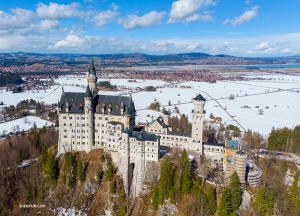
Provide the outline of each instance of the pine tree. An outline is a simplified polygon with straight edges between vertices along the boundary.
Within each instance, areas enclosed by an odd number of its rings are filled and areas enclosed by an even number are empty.
[[[158,194],[159,192],[158,187],[154,187],[152,193],[152,206],[156,208],[158,207],[159,203],[159,198]]]
[[[230,185],[229,185],[231,197],[232,206],[234,211],[238,209],[241,203],[242,199],[242,193],[240,185],[240,181],[239,177],[235,171],[230,178]]]
[[[168,106],[171,106],[171,101],[169,100],[168,102]]]
[[[207,194],[209,209],[210,214],[212,214],[213,215],[217,209],[217,205],[216,194],[215,188],[212,186],[210,186],[208,190]]]
[[[217,216],[228,216],[232,214],[234,212],[231,204],[230,195],[230,190],[229,188],[225,188],[225,189],[222,194],[221,197],[220,203],[218,209]]]
[[[77,159],[76,162],[76,176],[77,180],[79,180],[81,182],[85,181],[84,180],[84,166],[82,161],[79,156],[75,159]]]
[[[161,112],[164,113],[166,111],[165,108],[164,106]]]
[[[296,212],[294,213],[299,212],[300,208],[300,202],[298,194],[299,189],[298,184],[299,177],[300,173],[300,171],[297,171],[293,184],[291,188],[291,193],[290,195],[293,206],[293,211]]]
[[[110,161],[108,164],[108,168],[105,174],[105,179],[111,181],[112,180],[114,168],[112,163]]]
[[[115,183],[116,182],[112,181],[110,183],[110,192],[111,194],[115,194],[116,192],[116,188]]]
[[[254,205],[254,209],[259,213],[261,214],[265,214],[268,208],[267,206],[265,194],[265,190],[263,186],[259,186],[257,190],[253,204]]]
[[[162,162],[160,172],[160,178],[158,186],[158,190],[159,202],[157,203],[161,204],[165,201],[164,200],[169,198],[169,194],[171,189],[173,185],[173,172],[171,168],[171,162],[169,156],[167,155]]]
[[[186,150],[184,149],[181,155],[181,156],[180,160],[183,166],[182,181],[182,192],[185,194],[189,192],[192,184],[191,176],[190,163]]]

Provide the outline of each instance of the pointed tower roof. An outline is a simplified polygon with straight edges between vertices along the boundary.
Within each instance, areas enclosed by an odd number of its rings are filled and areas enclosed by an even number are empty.
[[[206,101],[206,99],[200,94],[198,95],[193,99],[195,100],[202,101]]]
[[[62,94],[64,94],[64,89],[62,85]]]
[[[87,85],[85,97],[92,97],[92,94],[88,85]]]
[[[96,73],[94,63],[92,57],[91,60],[88,70],[91,75],[96,75]]]
[[[57,107],[60,108],[61,107],[60,102],[58,99]]]

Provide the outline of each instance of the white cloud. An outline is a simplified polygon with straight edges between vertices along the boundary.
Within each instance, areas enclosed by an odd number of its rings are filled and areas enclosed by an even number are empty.
[[[72,32],[71,33],[67,35],[67,37],[61,40],[56,43],[55,43],[53,47],[50,46],[50,48],[58,49],[59,48],[78,48],[86,46],[87,39],[85,37],[77,35]]]
[[[251,2],[251,0],[246,0],[245,3],[246,4],[252,3]]]
[[[36,12],[39,17],[49,19],[61,19],[73,17],[80,17],[84,15],[85,14],[77,9],[81,6],[78,3],[74,2],[70,4],[59,4],[51,2],[50,1],[49,5],[45,5],[45,4],[40,2],[40,3],[37,4]]]
[[[225,42],[223,43],[219,46],[218,47],[214,47],[212,48],[212,52],[222,52],[226,50],[229,44],[228,42]]]
[[[11,29],[24,28],[31,24],[31,22],[35,19],[35,15],[33,11],[23,9],[19,8],[16,8],[11,10],[12,13],[7,13],[3,11],[0,11],[0,30],[7,30]]]
[[[272,45],[268,42],[263,42],[259,44],[254,47],[254,51],[255,50],[259,51],[268,49],[272,47]]]
[[[243,23],[251,21],[253,18],[257,17],[258,13],[259,6],[258,5],[254,7],[250,10],[244,12],[241,16],[237,17],[234,19],[229,19],[229,18],[224,21],[223,25],[225,25],[229,23],[233,26],[235,26],[243,24]]]
[[[151,12],[140,17],[136,15],[127,15],[127,17],[125,18],[120,18],[118,21],[118,23],[123,25],[125,29],[143,28],[152,26],[157,25],[161,25],[162,21],[162,19],[165,15],[166,14],[165,12],[161,12],[151,11]]]
[[[201,8],[206,7],[210,5],[214,5],[216,3],[212,0],[179,0],[174,2],[173,2],[171,10],[169,14],[169,18],[167,22],[167,23],[184,22],[190,22],[200,20],[207,21],[211,21],[214,19],[209,15],[205,15],[203,16],[198,13]]]
[[[291,51],[291,49],[289,48],[284,48],[283,51],[283,53],[290,53]]]
[[[113,10],[108,10],[100,12],[94,16],[92,20],[94,23],[96,27],[98,27],[102,28],[106,25],[116,20],[116,18],[118,15],[117,11],[119,7],[116,4],[112,3],[111,6]]]

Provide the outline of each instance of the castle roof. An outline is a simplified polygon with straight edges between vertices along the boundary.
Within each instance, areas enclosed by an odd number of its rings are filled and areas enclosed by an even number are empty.
[[[96,73],[94,63],[92,58],[89,66],[87,70],[88,73],[92,75],[96,75]]]
[[[226,140],[225,142],[225,146],[228,148],[234,148],[238,149],[239,148],[238,141],[236,140]]]
[[[88,85],[87,84],[85,97],[92,97],[92,94]]]
[[[157,141],[157,136],[155,134],[151,134],[144,131],[131,131],[131,133],[130,137],[136,138],[136,140],[141,141]]]
[[[124,108],[123,113],[126,111],[124,110],[128,108],[129,115],[130,113],[136,112],[134,104],[132,100],[127,96],[121,96],[101,95],[91,95],[91,96],[93,100],[93,110],[95,113],[104,114],[108,114],[108,108],[110,108],[111,109],[110,114],[113,115],[124,115],[120,113],[122,108]],[[61,97],[61,98],[59,102],[61,106],[61,112],[64,113],[66,112],[65,107],[66,109],[66,104],[68,101],[70,105],[69,108],[69,113],[83,113],[84,109],[85,103],[84,97],[86,97],[86,93],[69,92],[65,92]]]
[[[198,95],[193,99],[195,100],[202,101],[206,101],[206,99],[200,94]]]

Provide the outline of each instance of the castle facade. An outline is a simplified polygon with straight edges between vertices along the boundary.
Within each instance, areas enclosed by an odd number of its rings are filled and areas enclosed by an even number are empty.
[[[203,150],[202,138],[203,128],[205,98],[200,94],[193,99],[194,110],[192,110],[192,134],[178,133],[173,132],[172,127],[168,123],[169,113],[165,112],[162,117],[157,118],[144,127],[135,127],[135,120],[136,112],[132,96],[115,96],[98,94],[98,90],[96,86],[97,78],[94,64],[92,60],[86,72],[87,84],[86,93],[70,92],[62,92],[61,98],[58,102],[57,111],[59,118],[59,130],[58,155],[66,152],[77,151],[84,151],[88,152],[93,149],[100,148],[107,152],[111,153],[113,161],[118,164],[119,170],[123,176],[124,186],[129,188],[132,180],[129,173],[129,169],[133,169],[133,176],[136,175],[137,182],[142,182],[145,177],[145,168],[148,161],[158,161],[160,157],[160,150],[162,146],[172,147],[176,147],[202,154]],[[130,165],[134,163],[134,168]]]

